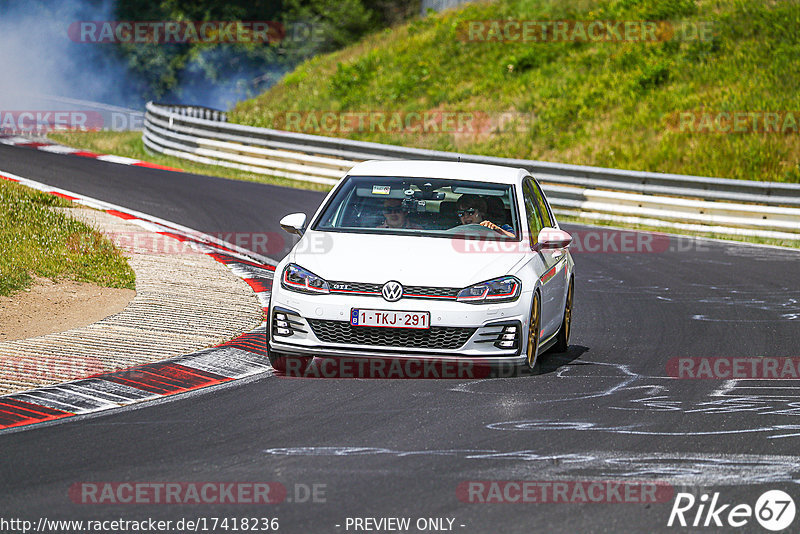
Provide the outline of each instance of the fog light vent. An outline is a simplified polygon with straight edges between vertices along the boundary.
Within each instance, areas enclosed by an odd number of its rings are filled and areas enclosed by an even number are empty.
[[[273,313],[272,330],[273,336],[291,336],[298,332],[306,333],[307,331],[302,328],[303,324],[299,321],[300,316],[294,313],[286,312],[282,310],[275,310]]]
[[[494,344],[498,348],[507,350],[510,349],[516,349],[518,346],[518,329],[516,325],[506,325],[499,334]]]

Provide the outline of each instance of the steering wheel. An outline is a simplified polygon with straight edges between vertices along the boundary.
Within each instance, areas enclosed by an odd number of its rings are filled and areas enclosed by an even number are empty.
[[[478,234],[482,233],[486,234],[497,235],[496,231],[489,228],[475,223],[470,224],[459,225],[447,230],[447,233],[458,234],[462,233],[467,234]]]

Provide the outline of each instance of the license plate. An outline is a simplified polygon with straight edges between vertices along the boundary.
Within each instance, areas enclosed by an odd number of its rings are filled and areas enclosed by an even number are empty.
[[[425,329],[430,329],[430,312],[401,311],[366,309],[351,309],[351,325],[356,326]]]

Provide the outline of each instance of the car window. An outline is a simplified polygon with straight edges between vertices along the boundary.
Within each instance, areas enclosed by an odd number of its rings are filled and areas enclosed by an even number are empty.
[[[523,198],[526,210],[526,215],[528,223],[529,237],[532,248],[537,242],[539,233],[543,227],[542,218],[540,212],[540,208],[532,189],[530,180],[526,180],[523,185]]]
[[[518,239],[520,232],[513,186],[488,182],[410,177],[382,177],[348,176],[335,193],[312,226],[313,230],[359,233],[379,233],[425,235],[438,237],[468,235],[492,239]],[[469,224],[457,214],[469,211],[469,207],[462,210],[469,201],[477,204],[482,220]],[[487,220],[515,236],[511,237],[479,224],[483,220]]]
[[[539,208],[539,212],[543,223],[545,227],[552,227],[554,226],[548,209],[546,200],[542,191],[538,183],[531,181],[536,198],[537,204]]]

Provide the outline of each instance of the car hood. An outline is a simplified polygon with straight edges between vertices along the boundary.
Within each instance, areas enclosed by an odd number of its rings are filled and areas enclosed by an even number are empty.
[[[443,287],[464,287],[505,274],[513,274],[517,266],[526,256],[518,250],[520,243],[504,243],[509,249],[515,249],[507,252],[490,252],[465,249],[464,240],[430,237],[356,234],[308,231],[289,255],[289,260],[327,280],[382,284],[390,280],[396,280],[405,285],[419,285]]]

